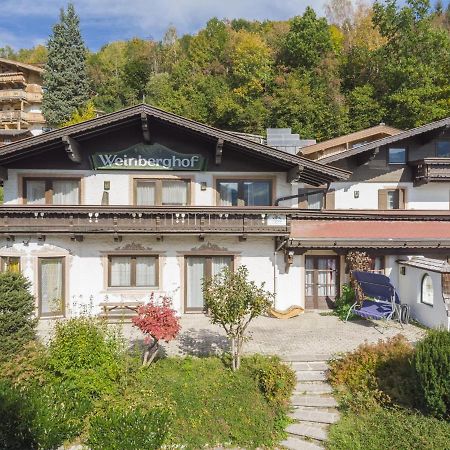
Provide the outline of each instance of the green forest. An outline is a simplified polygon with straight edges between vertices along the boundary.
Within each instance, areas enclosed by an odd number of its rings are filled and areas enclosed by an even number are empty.
[[[261,134],[268,127],[290,127],[303,138],[315,138],[319,141],[384,122],[403,129],[417,126],[450,115],[450,5],[446,9],[440,1],[433,5],[426,0],[410,0],[401,4],[393,0],[377,1],[370,5],[361,3],[355,5],[349,0],[331,0],[325,7],[325,18],[309,6],[302,14],[285,21],[224,20],[213,18],[197,34],[179,36],[176,29],[169,27],[162,41],[134,39],[109,43],[96,52],[88,52],[87,63],[89,91],[96,108],[107,113],[142,102],[224,129]],[[45,45],[16,51],[9,48],[0,49],[1,56],[29,63],[45,63],[48,53]]]

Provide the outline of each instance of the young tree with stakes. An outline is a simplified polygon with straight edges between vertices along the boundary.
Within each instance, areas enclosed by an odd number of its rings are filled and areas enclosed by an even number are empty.
[[[239,370],[242,351],[244,342],[247,338],[245,334],[248,326],[254,318],[267,312],[272,305],[272,294],[264,290],[264,285],[258,286],[252,281],[248,280],[248,270],[245,266],[241,266],[234,272],[227,268],[214,277],[203,282],[203,290],[205,306],[208,311],[212,323],[220,325],[225,331],[231,343],[232,367],[233,371]]]
[[[76,13],[73,4],[69,3],[67,10],[61,9],[60,14],[60,21],[53,26],[53,32],[48,42],[48,60],[45,66],[44,79],[44,89],[42,109],[47,123],[52,127],[58,127],[69,121],[76,110],[84,108],[89,99],[89,86],[86,61],[87,51],[80,33],[79,24],[79,18]]]

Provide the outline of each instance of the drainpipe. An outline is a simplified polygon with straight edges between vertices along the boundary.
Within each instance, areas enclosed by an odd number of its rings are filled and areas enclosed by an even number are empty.
[[[276,243],[276,238],[274,238],[275,245],[275,249],[273,255],[273,298],[274,296],[273,304],[273,308],[276,309],[277,284],[278,280],[277,265],[277,256],[279,251],[285,246],[288,241],[288,239],[284,239],[278,246],[277,248]]]

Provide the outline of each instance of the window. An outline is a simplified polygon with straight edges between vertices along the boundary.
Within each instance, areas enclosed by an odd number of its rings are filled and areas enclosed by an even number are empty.
[[[325,190],[311,188],[298,188],[299,202],[299,208],[304,209],[320,210],[324,207],[325,199]]]
[[[378,209],[383,210],[388,210],[405,209],[405,193],[404,189],[380,189],[378,192]]]
[[[145,255],[131,256],[125,255],[121,256],[109,256],[108,271],[109,269],[108,284],[109,287],[158,287],[158,257]]]
[[[218,274],[226,267],[232,268],[233,260],[233,256],[188,256],[186,259],[186,275],[185,298],[185,311],[203,311],[204,307],[203,291],[202,286],[204,278],[212,277]]]
[[[388,163],[391,164],[406,164],[406,149],[404,148],[389,148],[388,151]]]
[[[46,257],[38,259],[39,269],[39,316],[59,316],[64,315],[65,305],[65,290],[64,267],[64,257]]]
[[[446,158],[450,157],[450,140],[438,140],[436,146],[436,156]]]
[[[268,180],[218,180],[217,185],[218,205],[223,206],[268,206],[272,205],[272,182]]]
[[[433,290],[433,285],[431,277],[427,274],[425,274],[422,279],[421,292],[421,302],[428,305],[433,305],[433,299],[434,295]]]
[[[369,256],[371,260],[370,270],[369,271],[373,273],[383,274],[384,276],[385,272],[385,260],[384,256]]]
[[[24,203],[32,205],[43,205],[47,204],[62,205],[76,205],[80,204],[80,179],[51,179],[29,178],[24,180]]]
[[[168,205],[185,206],[190,204],[190,197],[189,193],[190,189],[190,180],[168,179],[135,179],[135,204],[141,206],[153,206]]]
[[[1,271],[4,272],[8,271],[16,273],[20,273],[20,257],[6,256],[2,256],[1,259]]]

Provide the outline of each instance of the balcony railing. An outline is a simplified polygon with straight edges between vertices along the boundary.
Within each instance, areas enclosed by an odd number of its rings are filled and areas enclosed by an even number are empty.
[[[218,207],[172,207],[84,206],[5,206],[0,206],[0,233],[5,235],[56,234],[82,235],[87,234],[157,234],[220,234],[243,235],[251,234],[276,236],[289,234],[292,210],[278,207],[252,208]]]
[[[20,83],[24,85],[26,85],[26,80],[24,75],[20,72],[9,72],[5,73],[0,73],[0,84],[3,83]]]
[[[5,122],[16,122],[20,121],[27,122],[26,118],[26,114],[22,111],[0,111],[0,121]]]
[[[8,101],[6,102],[15,101],[19,101],[23,100],[32,103],[37,103],[42,102],[42,93],[34,92],[28,92],[22,89],[7,89],[5,90],[0,90],[0,101]]]
[[[450,181],[450,158],[426,158],[422,160],[414,161],[410,163],[413,167],[414,184],[419,185],[431,182],[446,182]]]

